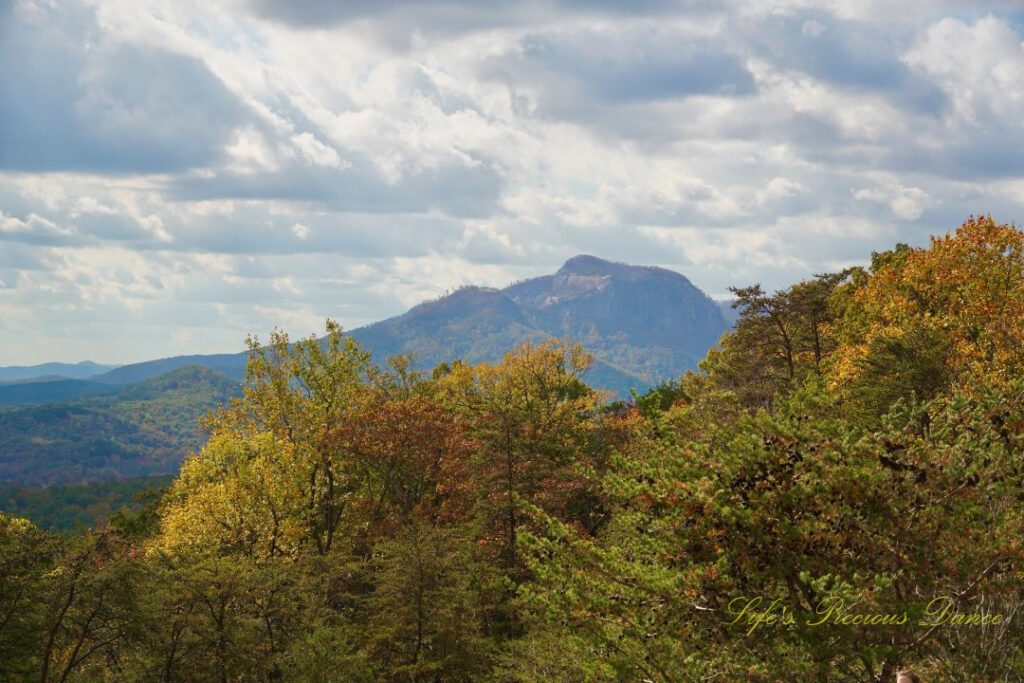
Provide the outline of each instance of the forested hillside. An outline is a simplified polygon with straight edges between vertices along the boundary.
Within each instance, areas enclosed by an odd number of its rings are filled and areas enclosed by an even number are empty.
[[[235,681],[893,681],[898,669],[912,666],[926,681],[1019,681],[1024,673],[1024,232],[988,218],[974,218],[922,249],[901,245],[873,256],[869,267],[822,275],[770,294],[757,285],[737,287],[739,322],[694,370],[632,401],[607,403],[582,379],[593,359],[580,345],[555,341],[523,345],[496,362],[452,362],[420,374],[401,356],[379,368],[353,338],[328,322],[326,343],[276,334],[264,344],[251,340],[245,394],[211,419],[209,437],[158,502],[76,538],[53,538],[22,519],[0,516],[0,680]]]
[[[0,482],[32,487],[63,483],[78,483],[161,474],[173,476],[190,449],[198,448],[205,438],[198,420],[215,406],[240,393],[240,384],[216,372],[197,366],[189,366],[109,393],[85,397],[64,403],[20,407],[0,412]]]
[[[42,378],[24,382],[16,382],[0,385],[0,408],[10,411],[10,406],[32,405],[68,401],[90,395],[114,393],[120,388],[116,385],[87,380]]]
[[[68,532],[93,526],[100,522],[106,523],[111,517],[121,511],[128,513],[142,508],[147,501],[171,483],[173,477],[169,475],[148,476],[99,482],[54,485],[44,488],[17,486],[0,486],[0,510],[8,516],[26,518],[42,529]]]

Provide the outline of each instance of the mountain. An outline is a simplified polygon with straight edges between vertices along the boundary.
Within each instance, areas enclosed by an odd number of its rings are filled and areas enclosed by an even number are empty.
[[[189,365],[198,365],[238,380],[243,380],[247,356],[245,352],[228,354],[186,355],[120,366],[92,378],[96,382],[112,384],[127,384],[142,381]]]
[[[352,336],[371,352],[378,361],[398,353],[414,353],[418,361],[463,359],[473,361],[496,357],[516,344],[529,339],[539,339],[545,336],[532,326],[517,305],[496,288],[464,287],[444,297],[417,305],[404,314],[352,331]]]
[[[730,328],[736,323],[740,316],[740,311],[732,306],[734,299],[723,301],[716,301],[717,304],[726,322]]]
[[[504,288],[464,287],[445,296],[418,305],[403,314],[350,332],[380,362],[397,353],[411,353],[422,370],[459,358],[469,361],[495,360],[520,343],[564,336],[583,343],[596,357],[585,379],[591,386],[613,390],[621,398],[694,367],[728,326],[721,307],[680,274],[663,268],[633,266],[578,255],[552,274],[519,282]],[[182,356],[117,367],[87,379],[34,380],[0,386],[0,483],[37,486],[174,474],[184,456],[203,441],[196,420],[213,406],[239,393],[248,354],[244,353]]]
[[[116,392],[119,388],[115,385],[87,380],[41,378],[36,380],[26,380],[0,385],[0,405],[25,405],[49,403],[76,399],[82,396]]]
[[[405,314],[351,332],[380,361],[397,353],[414,353],[420,367],[431,368],[442,361],[460,358],[470,361],[493,360],[523,341],[563,336],[580,342],[596,357],[586,381],[597,387],[610,389],[625,397],[631,388],[642,390],[694,367],[729,326],[719,306],[682,275],[666,269],[613,263],[587,254],[569,259],[556,273],[523,281],[500,290],[468,286],[444,297],[415,307]]]
[[[240,393],[240,382],[200,366],[186,366],[143,382],[119,388],[113,393],[85,397],[62,403],[10,408],[0,414],[0,481],[35,486],[176,473],[183,458],[192,449],[198,448],[204,440],[197,420],[209,410]]]
[[[730,325],[720,306],[680,274],[663,268],[627,265],[583,254],[568,260],[556,273],[519,282],[503,289],[466,286],[448,295],[418,305],[403,314],[349,332],[371,353],[378,364],[396,353],[413,353],[418,367],[424,370],[457,358],[469,361],[495,360],[520,343],[564,336],[580,342],[596,356],[586,380],[595,387],[612,390],[622,397],[693,368]],[[91,378],[91,382],[117,384],[140,381],[188,365],[199,365],[236,379],[243,379],[247,355],[243,353],[181,356],[122,366]],[[45,395],[45,387],[36,387],[34,397]]]
[[[0,384],[28,380],[38,380],[46,378],[57,379],[86,379],[118,367],[114,365],[101,365],[88,360],[73,364],[53,362],[30,366],[14,366],[0,367]]]
[[[66,532],[72,531],[79,525],[89,528],[109,519],[114,512],[125,509],[139,509],[147,496],[169,485],[174,480],[172,475],[153,475],[133,478],[110,480],[99,482],[60,484],[42,488],[13,485],[0,485],[0,509],[6,515],[27,518],[40,528]]]
[[[571,258],[555,274],[524,281],[503,290],[506,296],[519,305],[534,327],[554,337],[569,337],[582,343],[600,359],[630,373],[648,385],[695,367],[728,326],[717,304],[680,274],[663,268],[631,266],[584,255]]]
[[[526,341],[539,342],[554,335],[536,326],[528,317],[527,313],[501,290],[476,287],[464,287],[445,297],[418,305],[405,314],[354,330],[351,335],[371,352],[376,363],[399,353],[412,353],[419,368],[428,370],[444,361],[460,359],[472,362],[498,359],[507,351]],[[645,379],[596,357],[586,379],[595,386],[613,389],[624,396],[632,386],[646,385]]]

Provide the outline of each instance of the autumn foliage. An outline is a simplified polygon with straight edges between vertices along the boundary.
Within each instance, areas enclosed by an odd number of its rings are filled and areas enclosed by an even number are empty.
[[[252,340],[245,395],[208,417],[206,445],[186,461],[175,483],[144,512],[71,538],[49,537],[25,521],[0,517],[0,680],[235,681],[893,681],[899,668],[912,667],[928,681],[1017,681],[1024,673],[1024,232],[984,216],[918,249],[903,245],[873,256],[870,267],[820,275],[773,294],[756,285],[735,288],[739,321],[695,371],[625,401],[608,402],[585,384],[591,357],[579,346],[562,340],[520,347],[496,363],[446,363],[427,375],[399,356],[380,367],[332,322],[324,338]]]

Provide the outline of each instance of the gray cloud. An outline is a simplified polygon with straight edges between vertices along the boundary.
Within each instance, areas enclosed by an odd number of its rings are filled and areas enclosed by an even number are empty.
[[[353,258],[413,258],[426,256],[434,249],[453,249],[463,233],[460,222],[445,217],[414,214],[400,216],[386,215],[294,211],[285,216],[275,215],[264,206],[242,206],[229,215],[210,217],[177,227],[173,241],[167,244],[153,244],[150,248],[201,253],[268,255],[309,254],[341,254]],[[260,261],[249,261],[244,273],[246,277],[271,277],[279,273],[256,270]]]
[[[68,170],[110,173],[148,173],[174,171],[213,162],[221,156],[223,145],[243,114],[239,103],[199,60],[160,49],[109,43],[100,33],[91,10],[69,4],[50,7],[43,16],[15,13],[0,29],[0,69],[6,74],[0,85],[0,168],[30,171]]]
[[[905,27],[896,27],[881,21],[871,23],[840,18],[824,11],[799,11],[795,13],[770,15],[754,23],[739,22],[739,30],[743,32],[743,42],[750,53],[769,60],[778,67],[803,72],[828,83],[864,91],[883,91],[895,102],[924,114],[939,115],[949,103],[940,88],[909,69],[900,57],[913,37],[913,31]]]
[[[527,36],[522,42],[523,54],[516,73],[520,78],[534,80],[546,72],[556,88],[562,78],[574,83],[586,98],[611,103],[666,99],[699,94],[745,95],[753,91],[753,79],[740,60],[709,39],[698,39],[648,28],[642,31],[614,33],[610,35],[588,32],[570,34],[543,34]],[[549,100],[557,99],[553,88],[544,95]]]
[[[487,166],[471,167],[448,165],[438,169],[413,173],[402,177],[398,182],[390,183],[374,169],[362,164],[359,168],[329,169],[304,166],[273,172],[250,174],[223,173],[213,178],[201,176],[176,178],[168,188],[170,196],[180,200],[221,199],[278,199],[304,203],[314,203],[336,211],[398,214],[427,212],[433,208],[458,217],[484,217],[492,213],[502,185],[499,173]]]
[[[781,67],[805,72],[827,81],[868,88],[894,88],[907,77],[907,69],[899,58],[903,45],[897,37],[885,31],[883,25],[840,19],[829,13],[818,11],[805,11],[792,14],[770,15],[756,24],[745,26],[746,40],[754,53],[769,59]]]
[[[300,28],[318,28],[363,19],[386,19],[402,28],[425,29],[442,33],[456,33],[477,28],[535,23],[538,18],[553,17],[569,12],[612,15],[662,14],[674,11],[703,12],[719,8],[721,4],[718,0],[636,0],[626,3],[616,0],[529,0],[525,2],[513,3],[495,0],[355,0],[336,2],[330,0],[250,0],[249,6],[258,15]]]
[[[81,233],[100,240],[148,242],[153,239],[152,233],[144,228],[137,220],[130,216],[99,213],[87,213],[76,218],[75,225]]]
[[[393,0],[375,3],[371,0],[357,0],[350,2],[331,2],[327,0],[296,0],[292,2],[277,0],[252,0],[250,6],[259,15],[299,27],[321,27],[326,24],[337,24],[359,19],[392,15],[398,12],[424,12],[438,17],[437,23],[450,25],[453,20],[464,26],[476,26],[495,21],[495,17],[507,16],[514,13],[509,4],[495,0],[450,0],[446,2],[433,2],[429,0]]]
[[[937,175],[953,180],[969,177],[978,181],[999,178],[1019,178],[1024,176],[1024,156],[1019,152],[1024,146],[1024,132],[1018,127],[996,124],[991,127],[979,128],[966,137],[951,140],[942,148],[912,143],[885,149],[884,160],[886,167],[899,171],[912,172],[927,169]]]
[[[10,269],[9,273],[18,270],[40,270],[46,267],[43,257],[39,250],[23,244],[6,243],[0,253],[0,268]],[[13,286],[14,279],[7,279],[8,286]]]
[[[721,37],[694,35],[691,30],[649,21],[620,26],[582,26],[577,28],[527,32],[521,37],[516,51],[488,58],[477,67],[480,78],[508,86],[520,116],[585,125],[612,139],[625,138],[658,147],[679,137],[680,121],[672,116],[685,99],[704,96],[734,98],[740,101],[757,93],[755,82],[736,46]]]

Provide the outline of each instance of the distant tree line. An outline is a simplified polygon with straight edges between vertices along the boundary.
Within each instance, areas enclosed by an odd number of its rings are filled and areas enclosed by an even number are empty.
[[[80,531],[109,520],[112,515],[120,511],[126,514],[140,510],[148,498],[155,496],[174,480],[169,474],[89,483],[61,484],[43,488],[32,488],[16,485],[0,486],[0,509],[10,516],[27,518],[42,529],[64,532]]]

